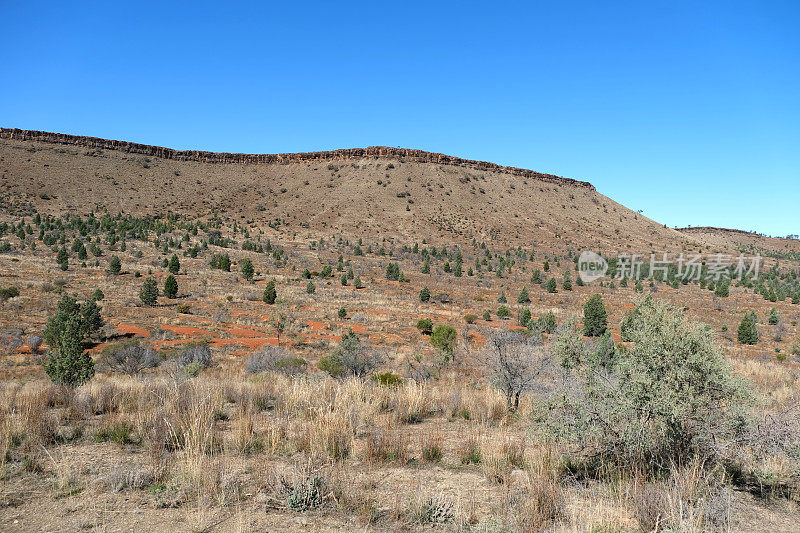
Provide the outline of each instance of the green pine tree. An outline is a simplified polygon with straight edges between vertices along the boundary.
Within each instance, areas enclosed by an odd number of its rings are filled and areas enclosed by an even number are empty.
[[[545,289],[550,293],[556,293],[557,291],[557,284],[555,278],[551,277],[545,284]]]
[[[168,269],[171,274],[178,274],[181,266],[178,256],[175,254],[173,254],[169,261],[168,265]]]
[[[275,284],[274,280],[270,280],[267,284],[264,290],[262,298],[264,302],[271,305],[275,303],[277,296]]]
[[[164,296],[170,299],[174,299],[177,295],[178,291],[178,284],[174,275],[173,274],[169,274],[164,283],[163,290]]]
[[[740,324],[737,333],[737,338],[739,343],[743,344],[754,345],[758,343],[759,337],[755,321],[755,317],[751,312],[745,315]]]
[[[595,337],[603,335],[607,330],[607,313],[600,294],[594,294],[586,303],[584,307],[584,322],[583,331],[585,335]]]
[[[421,302],[427,302],[430,300],[431,296],[430,290],[426,287],[423,287],[419,293],[419,297]]]
[[[108,267],[107,272],[112,275],[119,275],[121,271],[121,261],[119,257],[114,255],[110,258]]]
[[[155,306],[157,302],[158,292],[158,288],[155,279],[150,275],[144,282],[139,295],[142,303],[148,306]]]
[[[248,281],[252,281],[254,274],[254,267],[252,262],[249,258],[245,258],[240,261],[242,276]]]
[[[780,316],[776,308],[773,307],[770,312],[768,319],[768,323],[771,325],[776,325],[778,324],[780,320]]]
[[[527,288],[523,286],[523,287],[520,292],[517,299],[517,303],[524,304],[524,303],[528,303],[531,301],[529,295]]]

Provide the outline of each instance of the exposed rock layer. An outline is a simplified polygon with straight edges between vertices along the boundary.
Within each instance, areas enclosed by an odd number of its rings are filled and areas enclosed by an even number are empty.
[[[240,164],[285,163],[318,160],[336,160],[369,157],[381,157],[404,158],[418,162],[457,166],[482,171],[493,171],[551,182],[595,189],[590,183],[520,168],[503,166],[487,162],[463,159],[443,154],[418,150],[377,146],[316,152],[273,154],[258,154],[224,153],[187,150],[181,151],[168,148],[130,142],[33,130],[24,130],[13,128],[0,128],[0,138],[78,146],[95,149],[114,150],[174,160],[227,164]]]

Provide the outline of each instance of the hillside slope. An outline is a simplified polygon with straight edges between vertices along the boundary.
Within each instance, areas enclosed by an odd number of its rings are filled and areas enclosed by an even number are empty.
[[[500,240],[509,245],[535,245],[562,251],[590,247],[596,250],[649,252],[653,250],[676,250],[700,246],[705,242],[657,223],[598,193],[591,184],[556,176],[414,150],[379,147],[300,154],[260,155],[179,152],[164,148],[93,138],[5,129],[0,132],[0,188],[7,211],[13,205],[31,203],[38,211],[54,213],[100,210],[138,214],[173,212],[201,217],[214,213],[264,224],[280,220],[280,230],[309,237],[341,233],[350,236],[440,241]]]
[[[766,256],[797,259],[800,255],[800,240],[793,238],[770,237],[756,233],[733,229],[710,227],[689,227],[687,228],[679,228],[678,231],[704,241],[714,246],[731,248],[749,254],[759,253]]]

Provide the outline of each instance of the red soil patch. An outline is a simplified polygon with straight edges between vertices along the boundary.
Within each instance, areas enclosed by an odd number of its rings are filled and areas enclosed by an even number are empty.
[[[474,332],[470,332],[470,336],[472,339],[476,344],[485,344],[487,340],[486,337],[479,333],[472,331]]]
[[[97,345],[88,350],[88,353],[93,354],[99,354],[106,347],[110,345],[110,343],[101,343]]]
[[[142,337],[149,337],[150,333],[146,330],[142,328],[133,325],[123,324],[118,324],[117,327],[118,330],[127,335],[134,335]]]
[[[384,337],[384,341],[387,343],[395,342],[399,343],[403,343],[406,341],[401,336],[394,334],[386,334]]]
[[[312,332],[317,333],[318,333],[326,328],[325,324],[321,322],[317,322],[310,320],[306,322]]]
[[[180,335],[191,336],[212,336],[215,335],[211,332],[197,328],[188,326],[183,326],[161,325],[161,328],[168,330]]]
[[[365,334],[367,333],[366,326],[354,324],[349,327],[353,330],[353,331],[358,333]]]

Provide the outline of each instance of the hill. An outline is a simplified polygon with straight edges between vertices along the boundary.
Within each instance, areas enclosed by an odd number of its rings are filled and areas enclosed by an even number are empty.
[[[652,250],[677,250],[704,244],[693,235],[667,228],[598,193],[590,183],[532,171],[416,150],[377,147],[294,154],[235,154],[187,151],[116,141],[25,130],[1,129],[0,134],[0,187],[7,206],[33,206],[42,213],[87,213],[98,209],[141,215],[168,212],[204,217],[216,213],[313,237],[335,233],[372,239],[391,238],[463,243],[472,240],[499,240],[509,245],[533,245],[560,252],[588,247],[613,252],[631,250],[647,253]]]
[[[800,239],[792,238],[771,237],[762,234],[734,229],[707,227],[689,227],[687,228],[679,228],[678,231],[704,241],[714,246],[730,248],[749,254],[759,253],[764,256],[797,260],[800,256]]]

